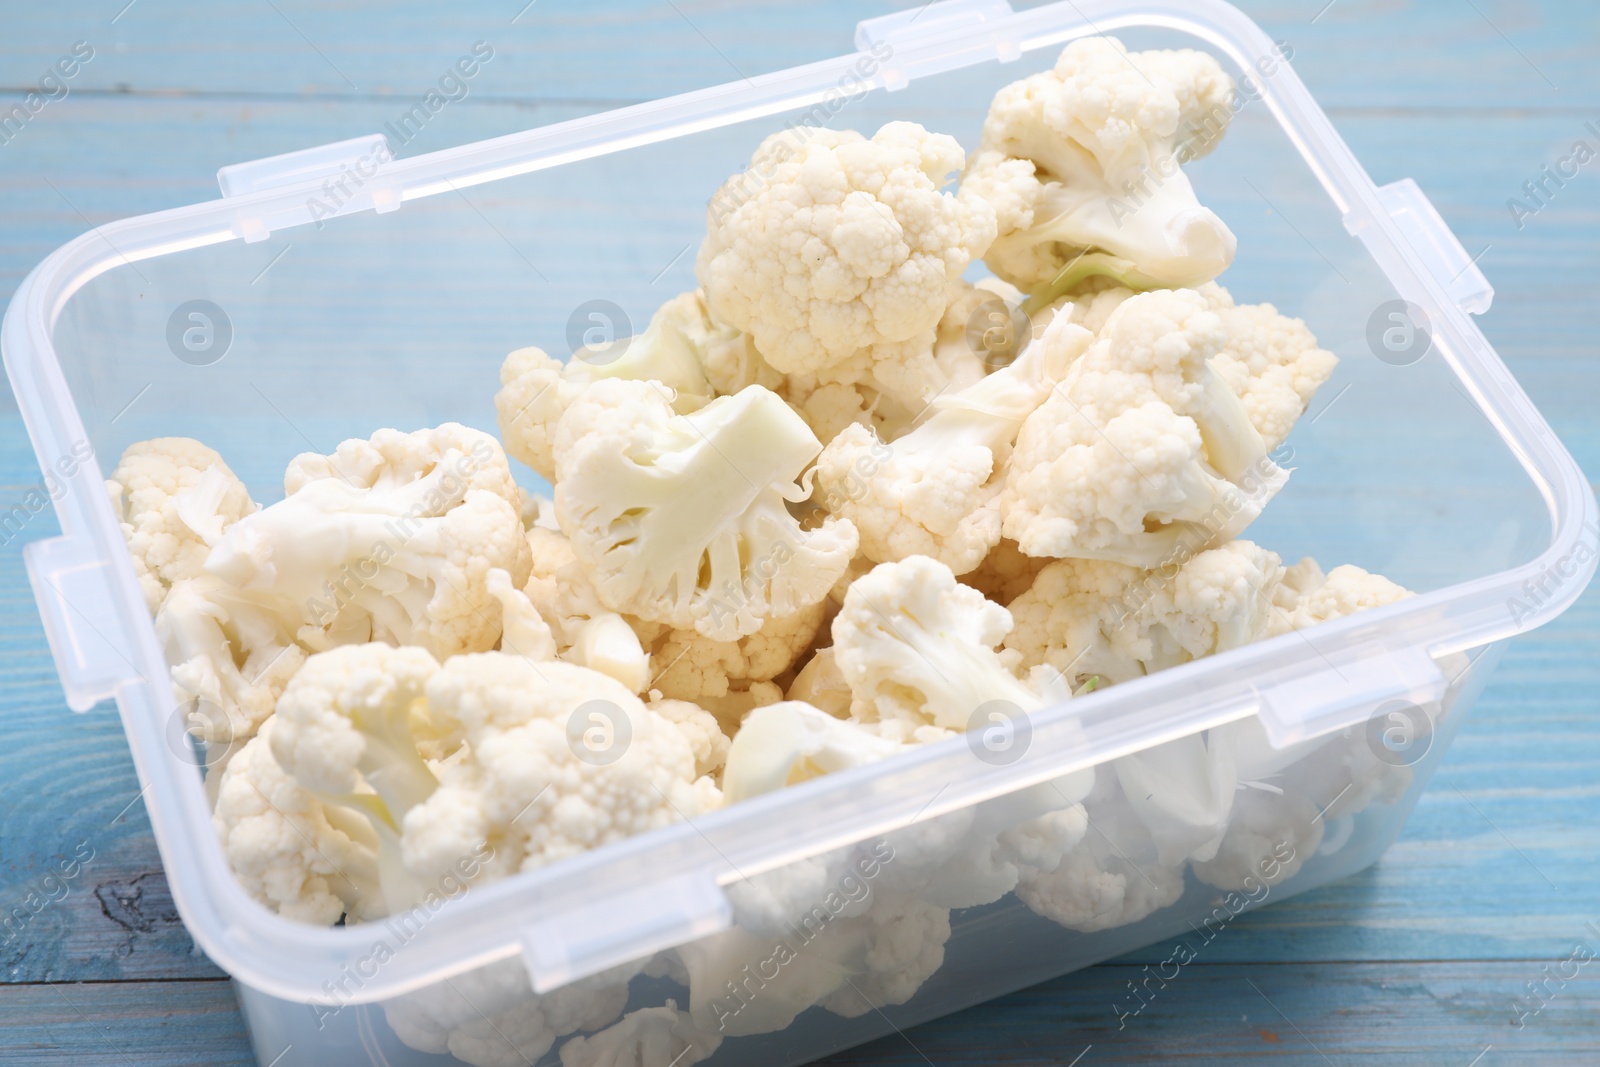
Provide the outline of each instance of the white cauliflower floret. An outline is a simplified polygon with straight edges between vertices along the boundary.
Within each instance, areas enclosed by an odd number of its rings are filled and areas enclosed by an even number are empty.
[[[785,673],[813,643],[825,613],[825,602],[820,601],[794,614],[767,619],[757,631],[732,641],[715,641],[692,629],[680,629],[636,619],[633,626],[649,652],[656,673],[649,685],[669,697],[699,703],[749,689],[751,683],[770,681]]]
[[[204,567],[264,607],[302,622],[296,636],[312,649],[373,640],[424,647],[439,657],[493,648],[500,638],[500,605],[485,585],[490,569],[504,569],[519,587],[527,578],[531,559],[520,516],[520,498],[498,443],[491,436],[453,423],[410,434],[381,429],[368,441],[346,441],[330,456],[305,453],[289,464],[285,499],[232,525],[211,552]]]
[[[932,741],[966,730],[987,706],[1006,709],[1007,719],[1045,705],[1038,687],[1020,679],[995,649],[1011,628],[1011,614],[957,581],[947,566],[926,557],[913,556],[897,563],[883,563],[852,584],[832,628],[835,663],[853,692],[852,719],[875,725],[882,736],[893,741]]]
[[[537,609],[552,632],[560,659],[608,674],[638,694],[650,685],[650,656],[627,618],[605,606],[575,557],[568,539],[558,530],[536,528],[527,532],[534,565],[523,593]]]
[[[960,391],[944,393],[932,402],[932,415],[917,428],[887,445],[869,428],[856,424],[847,427],[826,446],[817,462],[816,485],[824,508],[852,521],[861,535],[860,551],[874,561],[893,562],[914,554],[936,558],[959,574],[974,569],[1000,537],[1000,516],[997,502],[1005,460],[1024,419],[1044,400],[1092,339],[1089,333],[1064,321],[1028,347],[1013,362]]]
[[[781,131],[763,141],[746,171],[732,177],[712,199],[697,269],[713,317],[753,335],[756,347],[772,367],[783,373],[816,373],[860,355],[874,363],[932,362],[932,341],[947,301],[947,288],[987,246],[994,234],[993,213],[985,204],[938,191],[964,163],[964,154],[952,137],[930,133],[914,123],[892,121],[869,140],[854,131]]]
[[[403,867],[398,834],[407,814],[433,794],[439,781],[421,753],[416,728],[431,718],[423,698],[425,685],[440,666],[423,648],[368,644],[344,646],[312,656],[292,679],[279,701],[270,750],[280,766],[303,788],[327,805],[337,805],[367,819],[377,843],[377,858],[384,897],[391,911],[401,911],[419,900],[424,889]],[[453,864],[473,854],[470,847],[449,858]]]
[[[269,719],[256,737],[243,747],[222,771],[212,821],[230,868],[252,897],[290,919],[330,926],[346,913],[353,919],[374,919],[389,912],[379,887],[373,835],[361,818],[345,818],[335,809],[328,809],[281,768],[271,751],[274,720]]]
[[[1207,153],[1220,139],[1232,117],[1233,82],[1212,56],[1193,50],[1130,52],[1113,37],[1074,40],[1061,54],[1054,68],[1004,87],[994,98],[961,188],[993,205],[999,231],[984,260],[996,274],[1028,291],[1059,294],[1092,275],[1108,275],[1129,286],[1142,289],[1199,285],[1221,273],[1232,261],[1237,241],[1223,221],[1200,204],[1180,165]]]
[[[948,910],[909,896],[880,889],[874,881],[850,875],[779,934],[764,937],[736,927],[676,949],[689,978],[691,1019],[699,1031],[737,1037],[786,1030],[800,1012],[818,1003],[845,1018],[905,1002],[943,964],[944,946],[950,935]]]
[[[562,1067],[687,1067],[710,1057],[721,1046],[721,1034],[700,1031],[689,1014],[678,1010],[676,1001],[668,999],[662,1007],[640,1009],[629,1013],[611,1027],[592,1035],[577,1037],[563,1045],[560,1054]]]
[[[1076,772],[928,820],[920,819],[883,837],[894,853],[894,863],[886,865],[883,884],[942,907],[965,908],[994,903],[1016,887],[1023,870],[1052,870],[1082,841],[1087,825],[1082,799],[1092,788],[1094,771]]]
[[[731,743],[714,714],[689,701],[666,698],[653,700],[647,705],[651,710],[675,726],[689,742],[694,758],[696,778],[720,774],[727,760]]]
[[[1192,863],[1193,871],[1201,881],[1221,889],[1235,890],[1274,885],[1293,877],[1320,846],[1326,822],[1315,804],[1300,794],[1245,787],[1234,802],[1232,818],[1214,856]]]
[[[616,339],[600,346],[579,348],[565,364],[535,346],[512,351],[502,363],[500,374],[501,386],[495,397],[498,424],[507,452],[549,481],[555,481],[554,440],[559,418],[588,384],[601,379],[656,380],[673,391],[673,408],[681,414],[696,410],[716,395],[704,363],[710,363],[724,382],[753,367],[747,338],[739,331],[710,322],[699,293],[694,290],[669,300],[656,311],[644,334]]]
[[[426,697],[432,716],[459,724],[466,739],[462,752],[439,767],[440,787],[403,817],[405,865],[420,878],[430,879],[487,845],[494,857],[486,867],[492,877],[529,870],[697,815],[720,804],[720,796],[711,780],[696,777],[695,754],[685,733],[607,675],[561,662],[534,664],[519,657],[492,652],[450,658],[427,682]]]
[[[1028,555],[1105,559],[1151,568],[1173,558],[1184,544],[1196,547],[1224,542],[1239,534],[1286,481],[1289,474],[1274,463],[1240,402],[1208,362],[1225,341],[1220,321],[1199,295],[1186,290],[1140,294],[1120,305],[1092,346],[1068,370],[1065,382],[1022,424],[1000,501],[1004,531]]]
[[[107,484],[125,540],[134,559],[146,605],[154,614],[169,587],[178,581],[199,576],[208,553],[230,526],[258,509],[242,483],[214,450],[190,438],[172,437],[137,442],[127,448]]]
[[[1135,290],[1113,284],[1106,284],[1106,278],[1091,278],[1071,291],[1031,311],[1031,336],[1036,340],[1059,315],[1066,315],[1071,322],[1084,328],[1097,336],[1102,332],[1112,313],[1126,301],[1137,294]],[[1038,304],[1031,301],[1023,305],[1027,311]],[[1206,293],[1213,283],[1209,283],[1199,291]]]
[[[175,582],[156,613],[156,631],[171,671],[173,686],[182,699],[193,702],[187,716],[190,731],[208,742],[208,759],[218,758],[214,754],[250,738],[273,711],[285,685],[305,661],[305,652],[292,642],[291,623],[265,612],[235,594],[217,578],[205,575]]]
[[[943,964],[945,946],[950,936],[950,910],[915,897],[894,897],[882,896],[864,918],[842,920],[841,928],[864,927],[861,944],[850,963],[859,975],[820,1001],[822,1008],[846,1018],[854,1018],[888,1007],[905,1004]]]
[[[1207,861],[1216,857],[1230,826],[1239,781],[1232,748],[1225,742],[1194,734],[1150,747],[1111,762],[1128,805],[1145,825],[1156,850],[1157,862],[1164,866],[1180,867],[1184,860]]]
[[[847,718],[853,698],[848,683],[838,668],[832,647],[818,650],[796,675],[786,695],[787,700],[807,703],[837,718]]]
[[[1271,304],[1236,305],[1231,295],[1217,283],[1209,283],[1199,289],[1222,320],[1228,341],[1212,360],[1212,366],[1238,396],[1269,451],[1278,447],[1285,439],[1319,387],[1328,380],[1339,361],[1334,354],[1318,346],[1317,340],[1302,320],[1281,315]]]
[[[605,973],[545,994],[535,994],[521,959],[511,957],[384,1002],[385,1020],[404,1044],[419,1051],[452,1056],[475,1067],[525,1067],[540,1060],[560,1036],[603,1028],[622,1016],[628,996],[628,981],[636,967]]]
[[[1304,628],[1360,611],[1395,603],[1414,594],[1381,575],[1368,572],[1354,565],[1341,565],[1324,575],[1314,560],[1306,558],[1289,571],[1291,575],[1274,600],[1280,610],[1273,612],[1268,625],[1268,637]]]
[[[1136,922],[1156,911],[1174,904],[1184,893],[1183,867],[1163,865],[1157,857],[1156,847],[1143,823],[1127,804],[1115,774],[1100,774],[1084,803],[1089,828],[1080,844],[1065,856],[1053,870],[1023,867],[1016,890],[1018,898],[1036,913],[1071,929],[1090,933]]]
[[[728,752],[722,787],[727,803],[733,803],[829,773],[875,762],[905,750],[906,745],[883,737],[868,726],[834,717],[811,705],[791,700],[752,710],[741,725]]]
[[[822,600],[856,552],[857,534],[851,523],[833,520],[804,531],[786,508],[810,495],[797,480],[822,447],[803,421],[778,396],[758,385],[716,400],[690,415],[675,416],[656,384],[602,380],[589,386],[561,419],[557,443],[557,512],[575,553],[603,603],[611,609],[698,632],[718,640],[732,640],[758,630],[766,619],[792,615]]]

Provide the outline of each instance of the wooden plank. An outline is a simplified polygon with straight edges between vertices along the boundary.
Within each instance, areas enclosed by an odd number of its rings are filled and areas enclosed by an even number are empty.
[[[215,979],[178,982],[67,982],[0,985],[0,1065],[7,1067],[43,1067],[60,1064],[87,1067],[255,1067],[253,1058],[230,981]]]
[[[1530,1063],[1590,1067],[1600,1053],[1600,1033],[1594,1027],[1600,986],[1589,979],[1590,962],[1519,1029],[1513,1023],[1516,998],[1527,998],[1526,984],[1544,979],[1543,966],[1561,964],[1573,946],[1568,945],[1558,960],[1444,963],[1189,965],[1164,984],[1140,967],[1105,965],[1035,987],[817,1062],[819,1067],[872,1064],[876,1067],[986,1067],[993,1064],[1122,1067],[1177,1063],[1231,1067],[1241,1063],[1269,1063],[1276,1067],[1313,1067],[1375,1061],[1389,1067],[1490,1067]],[[1138,984],[1146,1005],[1136,1014],[1130,983]]]
[[[319,5],[306,0],[264,5],[235,0],[209,5],[204,14],[140,0],[111,22],[121,3],[68,13],[48,7],[20,11],[0,50],[0,87],[26,90],[79,39],[95,47],[95,56],[70,83],[77,91],[386,98],[396,102],[418,98],[476,41],[486,41],[496,54],[471,85],[469,99],[636,101],[652,99],[850,52],[857,20],[916,4],[905,0],[864,6],[835,0],[815,5],[731,4],[716,0],[641,0],[595,5],[566,0],[439,6],[420,0]],[[1481,0],[1469,5],[1396,4],[1387,0],[1336,0],[1322,11],[1326,0],[1250,0],[1239,5],[1276,38],[1289,43],[1302,76],[1330,107],[1591,110],[1600,100],[1588,68],[1600,36],[1600,13],[1591,5],[1557,1]]]

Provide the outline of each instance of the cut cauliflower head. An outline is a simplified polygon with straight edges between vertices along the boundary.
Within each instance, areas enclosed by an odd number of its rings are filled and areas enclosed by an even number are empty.
[[[565,535],[558,530],[536,528],[528,532],[528,541],[533,560],[532,572],[523,592],[545,621],[556,643],[557,655],[564,660],[608,674],[638,694],[650,685],[650,656],[627,618],[605,606],[578,562]]]
[[[1308,557],[1289,569],[1288,575],[1274,597],[1277,608],[1270,617],[1267,629],[1268,637],[1305,628],[1361,611],[1396,603],[1415,594],[1385,577],[1349,564],[1341,565],[1324,574],[1314,560]]]
[[[882,890],[874,882],[852,878],[846,891],[834,888],[777,936],[759,936],[737,927],[676,949],[687,973],[692,1023],[701,1031],[737,1037],[785,1030],[803,1010],[818,1004],[849,1019],[906,1002],[943,963],[945,945],[950,935],[949,911],[914,897]],[[751,980],[751,973],[771,969],[774,977]]]
[[[174,688],[182,699],[193,702],[188,711],[189,729],[208,743],[208,762],[230,746],[247,741],[273,712],[283,689],[305,661],[305,652],[293,642],[289,626],[281,619],[263,611],[211,575],[175,582],[156,615],[156,631],[171,671]]]
[[[487,588],[488,572],[505,569],[518,587],[527,580],[531,556],[520,517],[521,500],[500,447],[493,437],[455,423],[409,434],[385,428],[368,440],[345,441],[333,455],[304,454],[289,464],[285,499],[231,526],[210,552],[204,568],[262,605],[301,622],[296,636],[314,649],[372,640],[423,647],[439,657],[493,648],[501,636],[500,604]]]
[[[781,373],[816,373],[864,353],[867,360],[902,363],[909,359],[932,361],[932,342],[947,301],[948,287],[995,236],[993,212],[985,203],[940,192],[949,177],[961,169],[965,156],[955,140],[907,122],[891,122],[869,139],[855,132],[825,129],[785,130],[764,140],[746,170],[728,180],[710,202],[706,237],[696,270],[714,318],[751,334],[764,360]]]
[[[869,427],[851,424],[829,443],[818,459],[816,485],[824,508],[853,522],[860,534],[860,551],[873,561],[892,562],[917,554],[937,559],[959,574],[975,569],[1000,537],[1001,518],[997,502],[1005,460],[1024,420],[1043,402],[1092,339],[1088,332],[1063,320],[1036,342],[1028,345],[1013,363],[954,393],[944,393],[932,403],[932,415],[918,427],[887,445]]]
[[[1222,321],[1228,340],[1211,361],[1213,368],[1239,398],[1268,450],[1274,450],[1284,441],[1318,388],[1327,381],[1338,363],[1337,356],[1321,347],[1303,320],[1282,315],[1271,304],[1236,305],[1231,295],[1217,283],[1209,283],[1200,289]]]
[[[694,756],[695,774],[699,777],[720,775],[726,762],[731,742],[715,715],[690,701],[664,698],[652,700],[648,705],[649,709],[677,727],[689,743]]]
[[[494,876],[529,870],[698,815],[719,805],[721,797],[711,780],[697,777],[695,752],[686,733],[608,676],[563,662],[533,664],[519,657],[491,652],[451,658],[427,681],[426,700],[433,716],[459,724],[466,740],[461,753],[440,765],[440,787],[404,816],[402,842],[406,867],[422,880],[436,879],[463,857],[489,849],[494,857],[485,867]]]
[[[744,720],[728,753],[722,788],[727,803],[733,803],[829,773],[875,762],[907,749],[905,744],[884,738],[872,727],[836,718],[811,705],[791,700],[755,709]]]
[[[474,1067],[526,1067],[541,1060],[559,1038],[572,1033],[602,1029],[622,1016],[628,997],[629,969],[604,973],[541,995],[533,992],[532,983],[520,958],[504,959],[382,1003],[386,1021],[403,1043],[418,1051],[451,1056]]]
[[[361,818],[327,808],[279,765],[271,751],[275,721],[268,719],[257,736],[244,746],[223,769],[212,820],[229,866],[251,897],[290,919],[330,926],[346,913],[354,920],[383,917],[389,910],[379,887],[374,836]]]
[[[994,206],[998,232],[984,260],[998,276],[1047,300],[1093,275],[1108,275],[1135,289],[1196,286],[1215,277],[1231,263],[1237,240],[1220,218],[1200,204],[1180,165],[1207,153],[1220,139],[1232,117],[1233,82],[1212,56],[1193,50],[1130,52],[1114,37],[1075,40],[1064,49],[1054,68],[1006,86],[995,95],[961,188]]]
[[[1000,500],[1004,531],[1028,555],[1103,559],[1151,568],[1241,533],[1285,482],[1289,474],[1273,462],[1238,398],[1209,364],[1225,340],[1220,320],[1198,293],[1162,290],[1128,299],[1112,314],[1100,336],[1069,369],[1065,380],[1024,422],[1012,454]]]
[[[1018,898],[1034,912],[1070,929],[1091,933],[1133,923],[1177,902],[1184,892],[1184,866],[1162,864],[1147,828],[1128,804],[1115,774],[1099,774],[1085,802],[1088,830],[1079,845],[1064,856],[1053,869],[1023,866],[1016,891]]]
[[[293,780],[325,804],[342,808],[368,821],[377,843],[379,876],[390,911],[401,911],[421,898],[422,886],[403,869],[397,834],[408,812],[432,795],[439,782],[420,750],[419,733],[438,735],[449,731],[432,727],[423,697],[425,684],[440,667],[424,649],[368,644],[344,646],[312,656],[292,679],[279,702],[271,744],[272,755]],[[451,859],[454,863],[472,854],[464,851]]]
[[[171,437],[136,442],[126,449],[106,485],[136,568],[148,610],[156,612],[167,590],[177,581],[200,576],[208,553],[230,526],[257,510],[245,487],[215,451],[191,438]]]
[[[711,322],[699,291],[690,291],[667,301],[655,312],[647,329],[638,336],[613,339],[604,345],[580,347],[566,363],[534,346],[508,353],[500,372],[501,387],[495,398],[497,419],[507,453],[524,463],[549,482],[555,480],[554,437],[561,416],[586,385],[602,378],[660,382],[673,392],[673,408],[681,414],[696,410],[718,393],[738,391],[733,382],[748,373],[754,382],[760,361],[743,332]],[[713,377],[728,388],[714,388]]]
[[[1040,571],[1031,588],[1009,604],[1016,626],[1006,638],[1006,647],[1018,653],[1024,666],[1050,665],[1077,687],[1097,678],[1101,684],[1120,682],[1247,644],[1267,636],[1283,571],[1277,555],[1248,541],[1234,541],[1163,568],[1147,570],[1105,561],[1079,559],[1054,561]]]
[[[767,619],[793,615],[821,601],[855,555],[858,537],[849,521],[831,520],[805,531],[787,509],[810,494],[797,480],[821,448],[804,422],[775,394],[757,385],[716,400],[690,415],[675,415],[656,384],[627,381],[601,381],[589,386],[561,420],[557,443],[556,510],[574,552],[607,608],[694,631],[717,640],[733,640],[759,630]]]
[[[994,650],[1010,630],[1013,621],[1006,609],[984,599],[976,590],[958,583],[948,567],[928,557],[912,556],[900,562],[881,564],[851,585],[832,627],[834,661],[854,694],[851,715],[856,721],[875,725],[882,737],[901,742],[937,740],[968,729],[974,722],[986,723],[985,709],[998,709],[1008,719],[1046,705],[1040,686],[1017,677],[1009,660]]]
[[[820,601],[794,614],[769,619],[755,632],[732,641],[713,640],[692,629],[681,629],[635,619],[633,625],[649,652],[656,674],[649,684],[667,697],[699,703],[749,689],[752,683],[770,681],[784,674],[812,645],[825,614],[825,601]]]

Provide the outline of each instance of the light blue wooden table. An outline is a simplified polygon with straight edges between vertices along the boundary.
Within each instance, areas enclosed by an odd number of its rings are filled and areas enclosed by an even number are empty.
[[[1398,842],[1377,866],[1346,882],[1241,918],[1183,981],[1120,1033],[1108,1005],[1160,948],[1023,992],[836,1058],[839,1064],[1239,1064],[1593,1065],[1600,1062],[1600,964],[1591,964],[1518,1029],[1512,1003],[1584,939],[1600,947],[1600,816],[1600,591],[1592,590],[1558,623],[1516,642]],[[0,108],[8,108],[81,39],[94,51],[58,99],[0,145],[0,300],[47,252],[96,223],[214,197],[217,166],[371,132],[474,39],[493,40],[497,59],[446,123],[423,131],[407,155],[829,56],[848,49],[855,20],[888,10],[880,4],[743,5],[717,0],[639,0],[605,5],[543,0],[464,5],[225,0],[185,8],[166,0],[98,0],[70,5],[7,2],[0,18]],[[1294,50],[1295,65],[1378,182],[1415,177],[1499,291],[1482,327],[1587,470],[1600,471],[1600,366],[1595,341],[1600,274],[1600,198],[1595,161],[1519,228],[1506,201],[1600,125],[1600,6],[1541,0],[1248,0],[1243,7]],[[227,978],[195,950],[173,908],[116,719],[104,710],[78,717],[65,708],[19,560],[21,543],[56,532],[48,512],[0,545],[0,912],[25,915],[0,932],[0,1064],[232,1064],[252,1061]],[[0,404],[0,510],[21,499],[40,479],[9,393]],[[50,907],[13,911],[81,841],[93,848],[93,862]]]

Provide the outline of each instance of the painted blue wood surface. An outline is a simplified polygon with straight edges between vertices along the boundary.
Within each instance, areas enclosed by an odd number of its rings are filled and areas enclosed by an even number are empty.
[[[1157,947],[838,1056],[839,1064],[1099,1064],[1198,1063],[1589,1064],[1600,1062],[1600,1002],[1589,970],[1521,1028],[1512,1025],[1512,1002],[1600,918],[1600,596],[1593,589],[1559,622],[1515,642],[1396,846],[1362,876],[1242,918],[1170,992],[1120,1031],[1109,1005]],[[716,2],[535,3],[398,5],[220,2],[188,10],[162,0],[66,5],[8,4],[0,37],[0,102],[15,101],[79,39],[96,48],[65,99],[51,103],[0,149],[0,300],[49,251],[94,223],[214,197],[217,166],[377,130],[476,39],[497,48],[471,95],[404,149],[411,155],[847,51],[854,20],[889,10],[881,4],[744,5]],[[1483,329],[1586,469],[1600,472],[1600,373],[1593,310],[1600,280],[1600,196],[1587,169],[1519,229],[1505,203],[1600,118],[1600,9],[1591,4],[1500,0],[1258,0],[1241,5],[1295,51],[1294,63],[1376,181],[1416,178],[1499,291]],[[16,908],[61,858],[86,843],[95,856],[59,899],[0,933],[0,1064],[208,1064],[252,1062],[225,977],[195,950],[174,913],[115,717],[66,712],[20,564],[20,544],[55,532],[47,512],[0,546],[0,907]],[[22,498],[39,476],[15,411],[0,414],[0,508]],[[1423,469],[1447,457],[1405,456]]]

